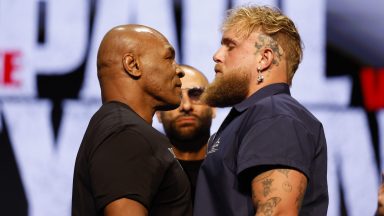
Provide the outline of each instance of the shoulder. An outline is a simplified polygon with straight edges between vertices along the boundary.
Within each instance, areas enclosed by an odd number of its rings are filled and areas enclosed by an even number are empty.
[[[257,102],[247,110],[247,119],[252,119],[254,124],[260,121],[276,120],[285,122],[289,124],[300,124],[306,127],[311,126],[309,127],[315,126],[316,128],[321,127],[321,123],[308,109],[291,96],[287,94],[279,94],[267,97]]]
[[[106,157],[115,157],[113,158],[119,157],[126,158],[131,156],[140,155],[153,155],[153,150],[150,144],[144,135],[136,131],[126,127],[122,127],[117,130],[111,133],[97,146],[92,153],[92,158],[99,157],[103,158]]]
[[[123,106],[123,104],[119,103],[110,102],[102,105],[99,109],[92,117],[89,124],[88,129],[108,131],[124,125],[129,124],[135,120],[133,111]]]
[[[109,136],[117,132],[130,132],[126,135],[135,136],[141,136],[146,139],[153,139],[154,137],[160,139],[162,138],[162,134],[155,129],[143,119],[136,113],[127,105],[119,102],[108,102],[110,103],[103,104],[101,108],[96,112],[91,121],[90,125],[99,133],[96,134],[105,134],[105,136]]]

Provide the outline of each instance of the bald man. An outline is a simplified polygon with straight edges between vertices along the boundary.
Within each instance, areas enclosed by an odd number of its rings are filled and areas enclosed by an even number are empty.
[[[158,119],[163,125],[164,130],[167,136],[170,140],[173,146],[173,150],[176,156],[190,180],[192,192],[192,201],[194,198],[194,191],[200,166],[206,155],[207,142],[210,136],[210,129],[212,120],[215,116],[215,109],[205,104],[201,103],[200,97],[208,85],[208,79],[199,71],[197,69],[187,65],[181,65],[181,68],[185,75],[181,78],[182,84],[182,102],[178,108],[170,111],[162,111],[157,113]]]
[[[111,216],[122,215],[138,216],[147,215],[191,215],[190,187],[187,177],[174,156],[168,139],[151,126],[154,113],[159,110],[167,110],[177,108],[181,101],[181,78],[183,73],[175,61],[175,51],[166,38],[159,32],[149,27],[138,25],[126,25],[113,28],[104,37],[100,45],[97,58],[97,67],[103,104],[90,121],[79,150],[76,160],[73,185],[72,208],[72,216],[101,215]]]

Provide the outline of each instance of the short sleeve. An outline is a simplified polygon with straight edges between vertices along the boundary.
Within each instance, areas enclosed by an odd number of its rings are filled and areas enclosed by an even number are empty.
[[[90,169],[91,183],[98,211],[103,209],[108,203],[121,198],[128,198],[140,202],[148,209],[151,201],[154,195],[153,193],[160,183],[159,180],[165,171],[160,168],[161,164],[154,156],[151,147],[145,138],[137,132],[130,130],[123,130],[111,136],[99,146],[92,156],[90,164]]]
[[[238,174],[249,168],[255,168],[266,165],[271,166],[286,166],[294,168],[300,171],[308,177],[309,176],[309,169],[315,153],[315,139],[299,121],[284,115],[280,115],[274,117],[262,120],[253,125],[245,134],[240,143],[237,162],[238,166],[237,173]]]

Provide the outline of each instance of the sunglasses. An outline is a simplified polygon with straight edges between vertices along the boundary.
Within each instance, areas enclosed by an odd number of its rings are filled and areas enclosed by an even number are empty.
[[[192,103],[196,104],[200,104],[201,102],[200,98],[204,91],[204,88],[202,87],[195,87],[191,88],[183,88],[182,91],[186,91],[189,99],[191,102]]]

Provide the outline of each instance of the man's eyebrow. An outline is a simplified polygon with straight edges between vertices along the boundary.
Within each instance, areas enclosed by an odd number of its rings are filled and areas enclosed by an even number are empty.
[[[168,52],[171,53],[172,57],[175,57],[175,51],[173,47],[168,47]]]
[[[237,43],[235,40],[227,37],[223,37],[225,38],[222,38],[221,43],[223,45],[227,45],[232,44],[236,45]]]

